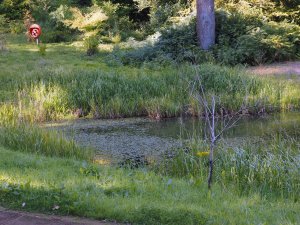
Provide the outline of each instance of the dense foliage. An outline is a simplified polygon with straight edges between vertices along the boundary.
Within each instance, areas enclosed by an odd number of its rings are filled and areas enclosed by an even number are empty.
[[[298,58],[300,53],[300,30],[299,26],[300,20],[300,6],[298,0],[269,0],[265,1],[249,0],[236,0],[216,1],[217,19],[217,45],[207,54],[200,51],[197,45],[194,19],[195,13],[195,1],[189,0],[170,0],[166,1],[156,0],[147,1],[141,0],[115,0],[111,1],[101,0],[85,1],[77,0],[52,1],[48,0],[5,0],[0,3],[0,13],[4,15],[0,19],[1,25],[9,20],[9,31],[16,33],[25,32],[23,23],[36,21],[44,27],[42,41],[51,42],[70,41],[96,35],[100,41],[105,42],[118,43],[132,37],[137,40],[145,40],[148,36],[158,32],[162,34],[157,40],[156,44],[144,47],[130,52],[123,64],[140,64],[146,61],[159,59],[155,61],[187,61],[195,63],[200,63],[211,60],[230,65],[241,64],[254,65],[269,62],[289,60]]]

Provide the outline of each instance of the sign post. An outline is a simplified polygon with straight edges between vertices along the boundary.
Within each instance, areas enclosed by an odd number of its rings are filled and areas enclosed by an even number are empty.
[[[38,24],[34,24],[30,26],[29,29],[29,33],[32,38],[36,40],[37,45],[39,45],[39,39],[38,39],[42,32],[41,28]]]

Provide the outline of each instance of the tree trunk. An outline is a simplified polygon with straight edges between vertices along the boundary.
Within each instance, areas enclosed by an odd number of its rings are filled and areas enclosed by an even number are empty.
[[[215,17],[214,4],[214,0],[197,0],[197,36],[200,47],[204,50],[207,50],[215,44]]]
[[[213,159],[214,147],[214,143],[211,143],[210,149],[209,160],[209,168],[208,183],[208,189],[211,189],[212,184],[213,172]]]

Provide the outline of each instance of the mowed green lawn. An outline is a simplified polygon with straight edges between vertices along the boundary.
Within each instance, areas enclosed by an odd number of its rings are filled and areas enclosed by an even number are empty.
[[[145,169],[131,170],[121,169],[78,161],[66,159],[14,152],[0,147],[0,201],[2,206],[17,209],[66,215],[67,214],[89,217],[99,219],[108,219],[137,224],[218,224],[300,224],[300,204],[287,200],[273,199],[263,199],[255,194],[247,196],[239,196],[230,188],[222,189],[216,184],[210,193],[206,187],[206,183],[193,183],[183,179],[171,179],[167,177],[157,175]],[[27,204],[22,209],[22,203]]]

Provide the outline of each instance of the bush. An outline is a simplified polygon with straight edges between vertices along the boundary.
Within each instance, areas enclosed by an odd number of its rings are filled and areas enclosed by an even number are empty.
[[[51,29],[43,29],[42,27],[43,31],[43,32],[41,36],[40,35],[40,40],[45,43],[56,43],[72,41],[76,38],[76,32],[73,31],[68,29],[64,30],[61,30],[57,28]]]
[[[246,14],[254,16],[261,19],[278,22],[286,22],[300,25],[300,16],[299,0],[267,0],[263,1],[251,0],[234,0],[236,1],[228,0],[216,0],[216,7],[219,8],[225,9],[231,12],[238,12],[244,15]]]
[[[129,15],[128,16],[130,9],[128,6],[123,6],[120,4],[114,4],[111,2],[104,2],[100,4],[102,9],[107,17],[107,19],[97,27],[101,29],[99,29],[99,34],[100,34],[108,39],[108,42],[114,42],[111,37],[115,37],[119,36],[120,40],[128,38],[130,34],[134,32],[134,30],[138,27],[134,22],[130,20]]]
[[[89,56],[96,54],[98,51],[99,40],[98,39],[96,36],[92,36],[84,40],[84,46],[86,50],[86,54]]]
[[[120,56],[120,61],[124,64],[130,64],[135,66],[139,66],[150,61],[160,62],[164,64],[167,62],[186,62],[199,63],[215,61],[228,65],[235,65],[239,64],[256,65],[263,63],[298,59],[300,54],[299,45],[299,37],[300,27],[294,24],[285,22],[274,22],[266,20],[266,16],[261,13],[261,10],[257,4],[251,1],[255,5],[251,8],[248,4],[240,2],[234,4],[230,4],[231,0],[222,4],[218,2],[218,7],[224,7],[224,9],[216,11],[216,18],[217,22],[216,33],[216,44],[214,48],[209,51],[201,51],[198,46],[195,25],[195,20],[190,21],[190,23],[182,25],[169,25],[173,23],[165,23],[159,22],[161,25],[160,31],[161,35],[157,41],[141,48],[131,50]],[[264,5],[270,10],[274,4],[272,3]],[[165,20],[169,20],[172,14],[166,16]]]
[[[194,19],[189,24],[170,28],[162,31],[160,37],[150,51],[150,46],[137,50],[141,54],[133,53],[128,54],[127,61],[130,61],[129,57],[139,55],[138,61],[143,60],[153,60],[157,57],[163,56],[171,60],[179,62],[186,62],[199,63],[216,61],[228,65],[235,65],[240,64],[255,65],[267,62],[273,62],[297,59],[300,55],[300,26],[287,23],[264,22],[258,17],[248,14],[243,15],[237,12],[231,13],[224,11],[217,11],[216,14],[217,25],[216,30],[216,45],[209,51],[201,51],[198,46]]]
[[[126,65],[130,65],[139,66],[150,61],[163,65],[167,65],[171,63],[185,62],[198,63],[210,62],[214,61],[214,57],[211,52],[201,51],[197,43],[196,31],[195,26],[195,20],[186,25],[182,25],[168,29],[162,31],[156,35],[155,34],[151,40],[146,39],[150,42],[143,47],[136,49],[130,50],[125,53],[119,55],[122,62]]]
[[[0,15],[4,15],[8,20],[22,20],[24,15],[25,15],[26,10],[29,8],[28,1],[22,0],[7,0],[3,1],[0,1]]]
[[[8,21],[5,17],[4,15],[0,15],[0,33],[7,33],[9,32]]]
[[[79,32],[77,28],[73,28],[68,24],[64,24],[60,19],[65,18],[70,19],[65,11],[67,7],[61,6],[59,7],[55,5],[57,3],[54,1],[50,1],[46,0],[45,2],[38,2],[35,4],[31,4],[32,10],[31,8],[32,17],[41,25],[43,32],[40,38],[45,43],[56,43],[60,42],[73,41],[76,37]],[[44,7],[47,7],[49,10],[48,14],[44,12]]]
[[[9,28],[11,33],[14,34],[20,34],[25,32],[25,28],[24,25],[22,21],[10,21],[9,24]],[[7,27],[7,24],[6,25]]]
[[[74,29],[66,25],[61,22],[51,14],[47,19],[43,21],[43,20],[39,22],[42,28],[42,34],[40,38],[41,41],[45,43],[55,43],[73,41],[77,38],[77,36],[80,32],[76,29]]]
[[[231,65],[242,64],[255,65],[267,62],[272,62],[296,59],[299,57],[300,51],[300,42],[299,38],[300,34],[300,26],[285,23],[265,22],[264,24],[254,23],[249,23],[247,27],[243,24],[243,20],[237,20],[235,15],[229,15],[227,22],[220,20],[218,28],[217,44],[214,48],[214,50],[217,60],[225,64]]]
[[[185,60],[188,53],[194,51],[197,46],[197,41],[195,33],[195,23],[192,23],[187,26],[182,26],[176,27],[162,31],[161,35],[158,41],[154,46],[155,50],[163,52],[168,55],[169,55],[169,57],[175,60],[176,59],[180,61],[181,61]]]
[[[39,46],[38,45],[40,55],[45,56],[46,55],[46,51],[47,47],[46,44],[44,44],[40,43]]]
[[[120,34],[115,34],[117,35],[112,36],[111,41],[116,44],[117,44],[121,42],[121,38]]]

